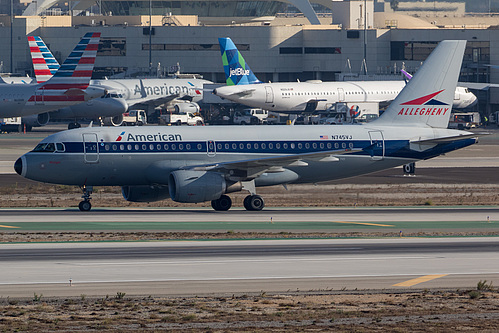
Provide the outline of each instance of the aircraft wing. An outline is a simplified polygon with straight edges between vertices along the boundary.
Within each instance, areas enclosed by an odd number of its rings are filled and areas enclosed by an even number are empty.
[[[188,169],[202,171],[218,171],[227,173],[236,178],[253,179],[265,172],[277,172],[282,171],[282,168],[286,166],[306,166],[309,164],[305,161],[339,161],[339,159],[335,156],[353,152],[354,151],[360,151],[361,149],[351,150],[353,149],[344,149],[340,150],[336,150],[298,154],[273,156],[253,159],[234,161],[212,164],[188,166],[183,169]]]
[[[490,88],[499,88],[499,84],[495,83],[483,83],[465,82],[460,82],[459,81],[458,86],[465,87],[470,89],[481,90],[487,90]]]

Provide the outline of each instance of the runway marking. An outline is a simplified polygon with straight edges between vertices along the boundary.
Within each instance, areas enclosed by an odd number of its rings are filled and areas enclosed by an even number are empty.
[[[438,275],[428,275],[413,279],[399,283],[392,285],[393,286],[405,287],[409,287],[425,282],[440,278],[449,275],[447,274],[442,274]]]
[[[19,228],[21,227],[14,226],[0,225],[0,228]]]
[[[332,221],[332,223],[336,223],[351,224],[365,225],[372,226],[390,227],[394,227],[394,225],[389,225],[373,223],[360,222],[356,222],[338,221]]]

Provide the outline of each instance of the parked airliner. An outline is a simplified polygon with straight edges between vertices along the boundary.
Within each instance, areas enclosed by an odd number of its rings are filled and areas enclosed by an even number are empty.
[[[476,133],[447,129],[454,93],[467,41],[442,41],[413,78],[390,105],[379,119],[364,125],[322,126],[273,126],[271,131],[261,126],[237,126],[172,127],[166,126],[118,128],[89,127],[56,133],[42,140],[35,148],[18,159],[14,166],[15,171],[26,178],[42,182],[81,186],[84,200],[78,205],[81,211],[91,210],[90,198],[94,186],[121,186],[124,197],[127,201],[148,202],[169,198],[181,203],[196,203],[210,201],[214,210],[227,211],[233,203],[227,193],[244,190],[250,191],[243,203],[247,210],[262,210],[265,201],[256,192],[256,187],[297,183],[314,183],[365,174],[437,156],[476,143]]]
[[[110,123],[114,125],[120,125],[123,119],[122,114],[130,108],[151,110],[158,106],[168,103],[176,103],[181,111],[189,111],[197,108],[186,101],[197,103],[203,98],[203,84],[213,82],[192,77],[188,79],[173,78],[149,79],[118,79],[90,80],[90,86],[105,89],[110,93],[98,99],[54,111],[49,114],[43,114],[22,120],[32,126],[43,126],[51,119],[85,118],[90,119],[95,119],[103,117],[110,117]],[[47,81],[58,71],[59,64],[40,36],[30,36],[28,38],[36,79],[38,83]],[[76,122],[69,124],[69,128],[76,128],[80,125]]]
[[[264,83],[259,80],[252,71],[247,63],[230,38],[219,38],[219,42],[221,51],[227,86],[217,88],[212,92],[218,96],[234,102],[253,107],[284,113],[309,113],[329,110],[338,102],[358,103],[367,102],[383,103],[392,101],[406,85],[405,81],[359,81],[323,82],[319,80],[314,80],[303,82]],[[476,101],[476,96],[465,87],[457,87],[455,93],[453,104],[453,108],[463,108],[473,105]]]
[[[93,71],[98,45],[100,38],[100,33],[87,33],[77,45],[54,76],[45,82],[37,84],[0,84],[0,118],[17,117],[22,117],[54,110],[66,106],[78,104],[101,96],[106,93],[105,89],[101,87],[89,87],[90,79]]]

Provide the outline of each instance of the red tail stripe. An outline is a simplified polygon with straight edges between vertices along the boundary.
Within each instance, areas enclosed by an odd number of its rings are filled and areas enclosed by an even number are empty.
[[[28,41],[35,41],[35,38],[32,36],[28,36]]]
[[[79,64],[94,64],[95,62],[95,57],[90,58],[86,57],[87,58],[82,58],[79,60]]]
[[[86,48],[85,47],[85,51],[97,51],[98,49],[98,44],[88,44]]]
[[[46,62],[44,58],[32,58],[33,65],[34,64],[46,64]]]
[[[38,46],[32,46],[34,47],[30,47],[30,52],[35,52],[39,53],[41,52]]]
[[[91,77],[93,71],[75,71],[72,76],[73,77]]]
[[[52,75],[51,71],[48,69],[35,69],[35,75]]]

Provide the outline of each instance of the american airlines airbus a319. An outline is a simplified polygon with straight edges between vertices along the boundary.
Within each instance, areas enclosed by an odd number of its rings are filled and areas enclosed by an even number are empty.
[[[210,201],[214,210],[225,211],[233,205],[228,193],[245,190],[250,192],[243,203],[247,210],[262,210],[265,201],[256,192],[257,187],[295,183],[314,183],[365,174],[433,157],[474,144],[477,136],[470,132],[447,129],[455,89],[463,57],[466,41],[443,41],[432,53],[420,69],[379,119],[364,125],[320,126],[273,126],[271,131],[261,126],[231,126],[175,127],[157,126],[121,128],[88,127],[53,134],[42,141],[35,148],[18,159],[14,166],[15,171],[24,177],[42,182],[80,186],[83,190],[83,200],[79,205],[81,211],[91,210],[90,197],[94,186],[121,186],[124,198],[129,201],[148,202],[170,198],[176,202],[195,203]]]
[[[216,88],[213,93],[222,98],[238,103],[253,107],[284,113],[309,113],[330,110],[337,102],[360,103],[383,103],[392,101],[406,85],[405,81],[359,81],[323,82],[319,80],[314,80],[303,82],[290,82],[262,83],[254,74],[247,63],[230,38],[219,38],[219,42],[221,51],[227,86]],[[453,103],[453,108],[464,108],[472,105],[477,101],[476,96],[465,87],[456,87]]]

